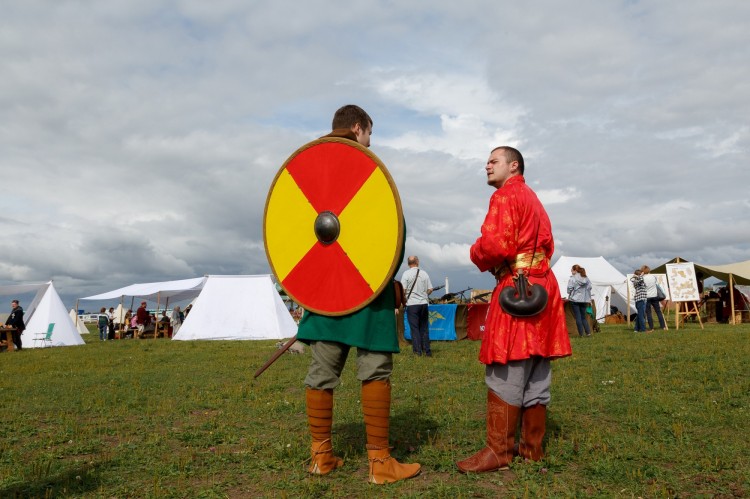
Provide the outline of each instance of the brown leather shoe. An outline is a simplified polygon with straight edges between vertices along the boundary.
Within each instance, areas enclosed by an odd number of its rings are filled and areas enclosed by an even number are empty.
[[[367,449],[369,464],[369,483],[377,484],[392,483],[397,481],[411,478],[419,474],[421,470],[421,465],[417,463],[408,464],[400,463],[391,456],[388,448],[380,449],[371,445],[367,445]]]
[[[367,448],[369,464],[369,482],[375,484],[390,483],[416,476],[421,470],[421,465],[416,463],[410,464],[402,464],[390,455],[388,444],[391,397],[391,388],[389,380],[370,380],[362,383],[361,400],[367,435]]]
[[[544,455],[542,445],[542,441],[545,433],[546,419],[546,405],[538,404],[531,407],[522,409],[521,436],[518,453],[523,458],[535,461],[541,460]]]
[[[460,472],[486,472],[507,469],[513,458],[513,453],[516,428],[520,411],[520,407],[509,405],[493,392],[488,390],[487,415],[487,446],[467,459],[456,463]]]

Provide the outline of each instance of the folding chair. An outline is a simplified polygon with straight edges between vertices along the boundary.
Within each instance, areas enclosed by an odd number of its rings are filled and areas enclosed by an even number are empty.
[[[55,323],[50,323],[46,332],[35,333],[34,344],[35,349],[38,341],[42,341],[42,347],[48,346],[52,347],[52,343],[51,339],[55,325]]]

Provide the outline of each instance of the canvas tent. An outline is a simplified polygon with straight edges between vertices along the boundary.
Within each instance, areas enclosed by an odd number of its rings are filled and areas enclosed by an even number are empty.
[[[744,285],[750,285],[750,260],[724,265],[706,265],[693,262],[696,272],[701,272],[704,277],[714,277],[729,283]],[[652,273],[666,273],[666,265],[672,263],[689,262],[689,260],[677,257],[651,270]]]
[[[15,298],[22,294],[34,292],[36,293],[31,303],[25,306],[21,303],[24,313],[25,330],[21,337],[24,348],[42,347],[42,343],[34,342],[35,334],[47,332],[49,324],[55,324],[51,340],[51,346],[60,346],[83,345],[84,341],[75,326],[53,285],[52,280],[46,283],[10,285],[0,286],[0,295],[9,296]]]
[[[143,283],[138,283],[104,293],[87,297],[81,298],[81,300],[92,300],[90,301],[120,299],[122,304],[123,297],[132,297],[164,303],[180,301],[193,298],[199,295],[205,282],[205,277],[180,280]]]
[[[703,278],[712,277],[723,280],[728,283],[729,288],[736,284],[745,285],[750,285],[750,260],[735,263],[722,265],[708,265],[692,262],[697,273],[699,272],[703,274]],[[677,257],[651,270],[654,273],[666,273],[666,265],[672,263],[689,262],[688,260]],[[738,304],[736,305],[732,299],[731,308],[731,322],[735,325],[735,310]]]
[[[296,326],[274,285],[270,275],[210,275],[204,277],[184,280],[135,284],[97,295],[86,297],[81,300],[107,300],[132,296],[147,300],[179,301],[190,299],[195,299],[190,313],[173,339],[180,340],[213,339],[236,340],[265,339],[280,339],[296,336]]]
[[[127,312],[127,310],[121,302],[115,308],[113,312],[113,322],[116,326],[124,323]]]
[[[69,317],[70,315],[71,320],[76,326],[77,331],[81,334],[89,334],[90,332],[86,327],[82,320],[80,320],[76,311],[73,307],[69,312]]]
[[[621,273],[601,256],[597,257],[577,257],[561,256],[553,266],[552,270],[558,283],[562,297],[567,299],[567,284],[570,277],[570,270],[575,263],[586,269],[587,276],[592,284],[592,298],[595,302],[597,319],[598,322],[603,322],[605,317],[609,312],[609,305],[617,307],[623,314],[628,315],[635,312],[634,307],[628,305],[628,294],[626,276]]]
[[[270,275],[238,276],[225,276],[209,275],[201,292],[195,300],[191,312],[172,340],[251,340],[288,338],[297,334],[297,327],[275,286]]]

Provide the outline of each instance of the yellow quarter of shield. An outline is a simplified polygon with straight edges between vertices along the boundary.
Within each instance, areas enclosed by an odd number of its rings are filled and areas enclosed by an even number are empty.
[[[387,277],[392,265],[394,248],[398,247],[398,214],[392,190],[382,170],[376,169],[339,216],[341,230],[338,241],[350,259],[373,290],[377,290]]]
[[[317,241],[314,231],[314,225],[317,213],[293,179],[287,170],[283,170],[277,179],[270,195],[266,211],[265,230],[265,237],[269,257],[277,278],[282,282],[289,273],[308,252]]]

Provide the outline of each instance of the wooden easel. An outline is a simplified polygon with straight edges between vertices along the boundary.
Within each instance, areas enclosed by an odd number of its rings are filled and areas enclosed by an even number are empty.
[[[679,330],[680,324],[681,321],[685,320],[687,316],[694,315],[696,316],[701,327],[701,329],[704,329],[700,316],[700,313],[695,301],[691,301],[689,302],[675,302],[675,324],[676,330]],[[689,309],[692,307],[692,310]]]

